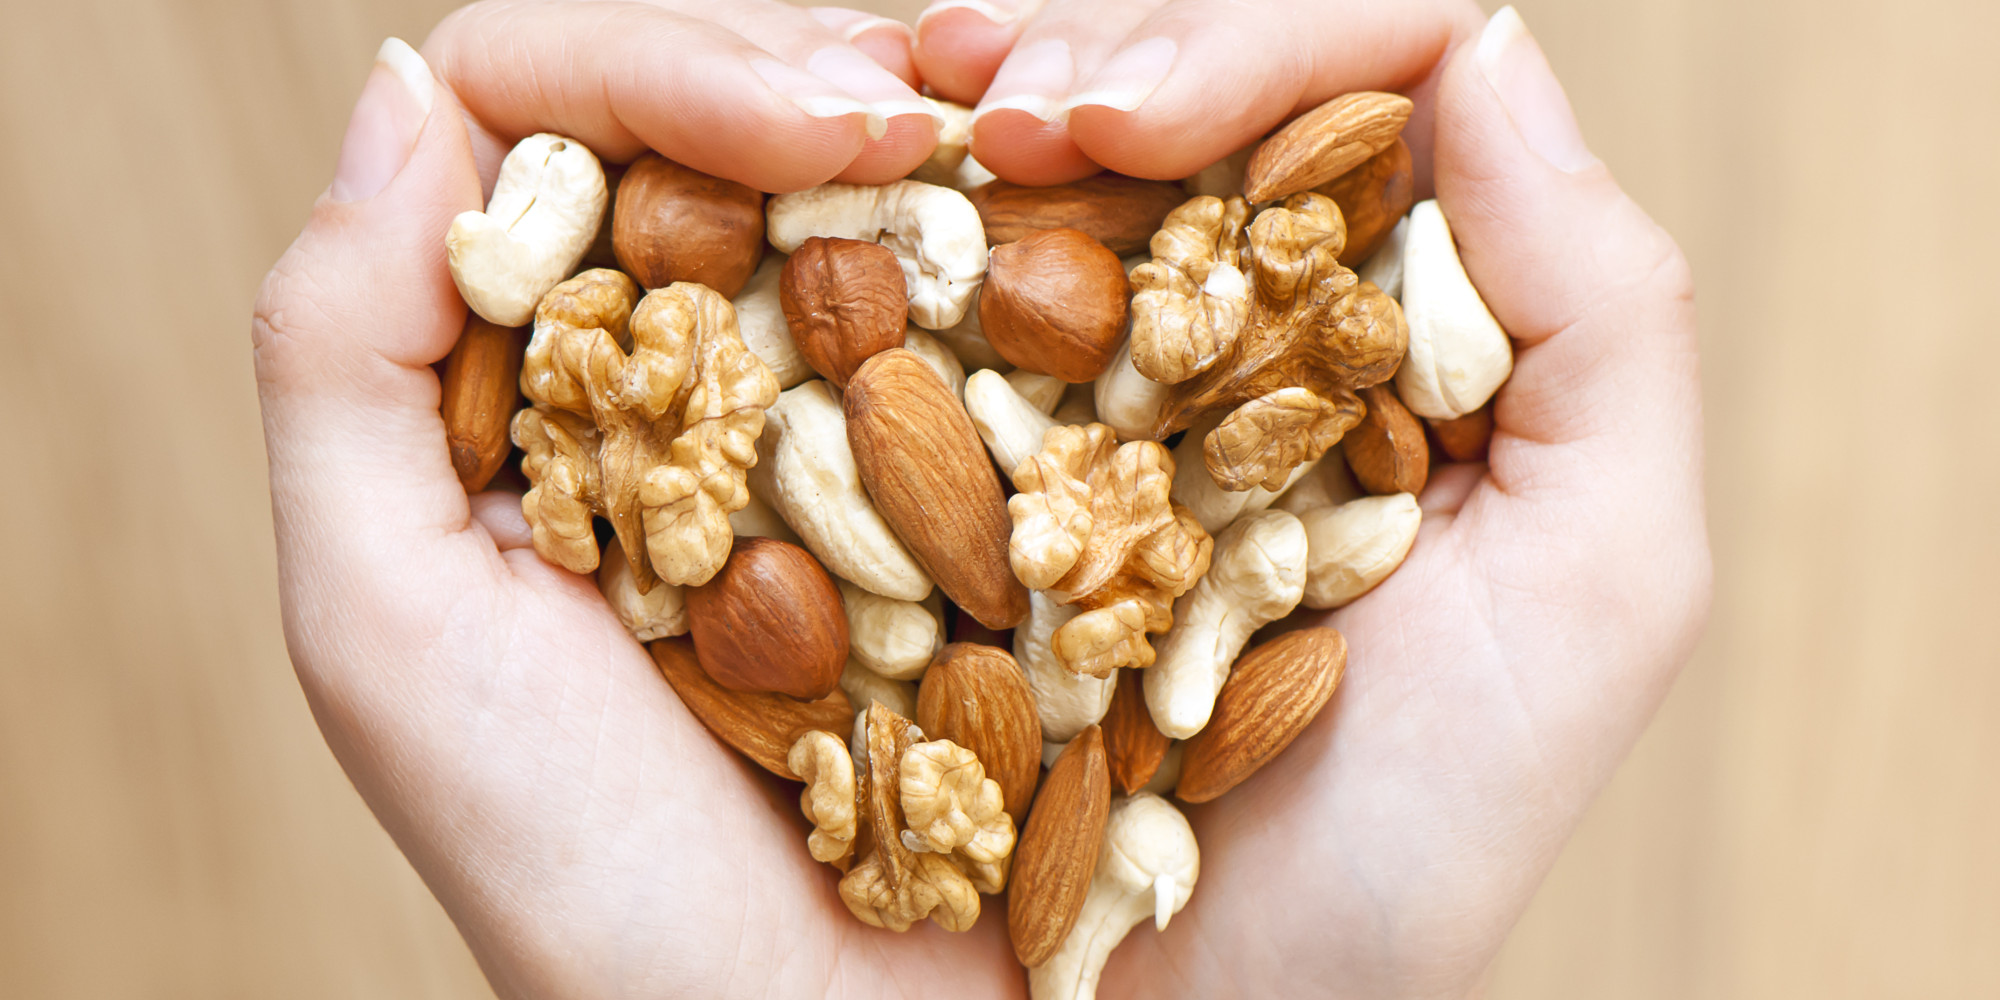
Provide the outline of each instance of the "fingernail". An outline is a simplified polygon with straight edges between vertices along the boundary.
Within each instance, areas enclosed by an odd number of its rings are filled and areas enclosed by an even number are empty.
[[[1104,64],[1088,81],[1083,90],[1070,96],[1063,105],[1064,113],[1084,105],[1097,105],[1128,112],[1136,110],[1166,78],[1176,58],[1178,47],[1173,38],[1155,37],[1125,47]]]
[[[910,114],[922,114],[942,126],[942,116],[898,77],[858,50],[845,46],[829,46],[814,53],[807,61],[807,70],[813,75],[831,84],[872,108],[874,114],[884,120]]]
[[[986,19],[996,26],[1008,25],[1018,19],[1020,12],[1018,5],[1000,0],[945,0],[945,2],[935,3],[925,9],[916,19],[916,29],[921,32],[926,22],[951,10],[964,10]]]
[[[911,26],[901,21],[879,16],[869,16],[853,22],[842,33],[843,40],[851,43],[860,36],[874,30],[887,29],[896,31],[908,38],[914,38],[914,32]]]
[[[873,107],[813,74],[770,58],[751,61],[752,68],[774,92],[811,117],[830,119],[856,114],[863,115],[866,133],[871,140],[880,139],[887,132],[887,121]]]
[[[975,124],[984,115],[1001,110],[1023,111],[1051,123],[1059,121],[1065,113],[1060,104],[1074,82],[1074,62],[1070,47],[1061,39],[1047,39],[1024,47],[1009,55],[982,99],[972,119]]]
[[[336,202],[357,202],[374,197],[400,172],[413,150],[435,98],[435,81],[424,59],[406,43],[392,36],[383,42],[344,135],[329,196]]]
[[[1527,145],[1549,164],[1565,172],[1576,172],[1599,162],[1585,143],[1564,92],[1518,12],[1510,5],[1494,14],[1480,36],[1475,53],[1476,62]]]

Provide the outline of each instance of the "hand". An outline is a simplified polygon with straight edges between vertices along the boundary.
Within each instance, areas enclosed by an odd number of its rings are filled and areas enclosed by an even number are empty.
[[[772,191],[798,188],[836,177],[879,183],[907,173],[934,147],[933,125],[909,85],[908,30],[844,11],[803,12],[776,2],[657,4],[481,4],[453,14],[426,43],[428,63],[400,43],[387,44],[351,120],[334,182],[259,294],[253,336],[266,429],[286,634],[298,676],[326,738],[355,785],[454,919],[497,991],[505,997],[943,995],[1018,994],[1020,978],[994,914],[963,936],[925,926],[899,937],[859,925],[835,896],[833,871],[806,856],[795,794],[720,746],[684,709],[587,580],[539,560],[513,494],[464,495],[448,461],[432,364],[446,355],[466,317],[444,261],[443,235],[456,212],[479,208],[510,140],[544,128],[573,136],[614,161],[646,149]],[[886,121],[882,138],[868,139],[870,107]]]
[[[934,88],[979,105],[973,153],[1004,178],[1056,183],[1104,168],[1155,177],[1180,177],[1245,145],[1282,120],[1347,90],[1396,89],[1417,97],[1419,113],[1405,136],[1435,171],[1435,185],[1471,276],[1518,348],[1514,377],[1498,394],[1490,464],[1441,467],[1421,499],[1426,523],[1406,564],[1371,595],[1327,617],[1349,638],[1349,668],[1334,701],[1284,755],[1218,803],[1190,809],[1204,868],[1190,905],[1163,934],[1137,929],[1106,969],[1104,996],[1464,997],[1478,982],[1586,807],[1651,717],[1701,629],[1711,585],[1702,500],[1700,400],[1690,273],[1674,242],[1626,198],[1582,142],[1559,84],[1511,9],[1485,25],[1470,3],[1371,4],[1220,0],[1028,0],[1022,17],[997,23],[972,4],[937,4],[920,24],[916,63]]]

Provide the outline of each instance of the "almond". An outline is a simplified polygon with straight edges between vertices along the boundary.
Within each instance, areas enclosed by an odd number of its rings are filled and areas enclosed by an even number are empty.
[[[1426,420],[1437,439],[1440,451],[1452,462],[1484,461],[1487,457],[1494,425],[1491,401],[1478,409],[1459,418],[1448,420]]]
[[[1092,237],[1074,228],[1039,230],[1019,240],[992,248],[978,311],[982,330],[989,343],[1013,366],[1074,384],[1093,381],[1108,368],[1125,336],[1131,290],[1120,258]]]
[[[1094,874],[1109,809],[1110,779],[1101,729],[1094,725],[1083,730],[1053,762],[1017,844],[1008,904],[1009,932],[1017,958],[1028,968],[1038,967],[1055,955],[1075,923]]]
[[[1127,669],[1120,672],[1110,707],[1101,724],[1103,730],[1111,777],[1123,794],[1130,795],[1145,787],[1154,777],[1166,755],[1171,741],[1155,724],[1145,701],[1142,674],[1136,670]]]
[[[1022,670],[1010,654],[999,648],[969,643],[952,643],[939,652],[925,674],[919,690],[916,714],[918,724],[929,739],[949,739],[972,751],[985,768],[987,776],[1000,785],[1006,810],[1018,824],[1027,816],[1041,769],[1041,732],[1034,699]]]
[[[839,689],[816,701],[805,702],[780,694],[734,692],[717,685],[703,669],[692,645],[684,638],[656,640],[648,647],[659,670],[691,713],[718,738],[766,770],[788,780],[797,780],[787,764],[788,753],[799,736],[810,730],[825,730],[845,740],[852,726],[853,711],[847,698]]]
[[[519,401],[519,376],[528,339],[528,329],[501,327],[469,311],[466,325],[444,364],[440,407],[453,466],[468,494],[484,489],[503,464],[510,451],[509,424]]]
[[[847,432],[859,477],[880,514],[949,599],[990,629],[1010,629],[1027,615],[1027,591],[1014,576],[1008,556],[1012,525],[998,475],[963,405],[938,375],[916,353],[900,348],[873,355],[855,374],[842,398]]]
[[[648,152],[627,169],[616,190],[612,224],[612,247],[623,270],[648,291],[685,280],[705,285],[727,298],[733,298],[744,286],[762,258],[765,233],[764,195],[746,185],[715,177]]]
[[[1421,493],[1428,477],[1429,453],[1422,423],[1403,405],[1388,384],[1358,390],[1367,410],[1361,422],[1341,439],[1344,456],[1358,483],[1370,494]]]
[[[1358,167],[1317,188],[1318,192],[1333,198],[1341,210],[1347,229],[1346,243],[1337,260],[1344,266],[1357,267],[1372,256],[1414,204],[1414,179],[1413,158],[1407,143],[1399,136],[1390,146]]]
[[[805,700],[822,698],[837,687],[849,651],[849,631],[841,597],[831,578],[809,552],[795,545],[769,538],[738,537],[722,569],[709,582],[685,591],[691,637],[704,670],[721,686],[735,691],[778,693]]]
[[[1038,229],[1076,228],[1101,243],[1121,258],[1146,251],[1168,213],[1188,199],[1184,190],[1177,183],[1142,179],[1105,172],[1073,183],[1044,187],[1030,187],[994,180],[967,194],[979,212],[989,245],[1018,241]]]
[[[780,302],[790,333],[801,356],[820,374],[841,389],[861,363],[875,353],[904,345],[908,304],[905,278],[895,253],[880,244],[850,239],[810,237],[785,261],[780,281]]]
[[[1287,632],[1243,654],[1219,694],[1208,725],[1184,743],[1182,770],[1175,795],[1188,803],[1208,802],[1229,791],[1283,751],[1313,720],[1333,694],[1344,671],[1347,647],[1343,636],[1333,628],[1317,627]]]
[[[1244,181],[1244,197],[1253,204],[1276,200],[1330,182],[1390,147],[1401,133],[1414,107],[1410,100],[1399,95],[1379,92],[1356,92],[1339,96],[1285,125],[1261,144],[1250,158]]]

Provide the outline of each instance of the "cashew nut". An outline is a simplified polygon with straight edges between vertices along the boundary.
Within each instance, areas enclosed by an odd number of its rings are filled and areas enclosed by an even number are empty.
[[[1307,577],[1302,604],[1310,609],[1326,609],[1342,607],[1368,592],[1400,566],[1417,536],[1422,514],[1414,496],[1407,493],[1359,498],[1336,507],[1311,510],[1300,516],[1307,535],[1309,548]]]
[[[1173,499],[1187,507],[1206,531],[1215,534],[1240,518],[1268,508],[1296,484],[1307,477],[1323,459],[1317,458],[1308,460],[1295,467],[1283,487],[1274,492],[1259,485],[1243,491],[1227,491],[1218,486],[1204,464],[1203,449],[1207,433],[1221,420],[1216,416],[1207,418],[1193,426],[1173,452],[1175,471],[1171,494]]]
[[[538,133],[520,141],[503,160],[487,211],[465,211],[454,218],[445,239],[450,271],[463,298],[477,314],[503,327],[527,326],[543,296],[575,271],[599,230],[610,197],[600,162],[581,142],[551,133]]]
[[[781,306],[780,279],[787,258],[785,254],[767,254],[732,303],[737,315],[739,330],[746,347],[764,363],[778,380],[781,388],[789,388],[816,377],[816,372],[797,349]]]
[[[793,544],[802,544],[799,538],[773,509],[751,491],[746,506],[728,515],[731,532],[737,536],[770,538]]]
[[[617,539],[613,538],[608,543],[598,571],[599,589],[624,626],[641,642],[686,634],[691,627],[684,601],[684,588],[662,582],[656,583],[650,593],[640,594],[630,565]]]
[[[1403,245],[1403,306],[1409,329],[1409,350],[1395,377],[1399,397],[1417,415],[1440,420],[1455,419],[1480,408],[1512,373],[1512,347],[1507,335],[1491,313],[1465,271],[1447,221],[1435,199],[1416,204],[1407,221],[1409,227]]]
[[[962,319],[986,271],[987,252],[984,230],[977,210],[963,194],[946,187],[905,180],[878,187],[830,182],[817,187],[771,198],[767,210],[767,234],[773,245],[790,254],[812,235],[876,241],[891,249],[901,262],[909,292],[911,320],[932,331],[953,326]]]
[[[988,369],[975,372],[965,381],[964,403],[977,431],[1000,468],[1011,474],[1015,467],[1041,450],[1044,434],[1057,423],[1035,407],[1015,390],[1010,380]]]
[[[1080,425],[1098,422],[1094,398],[1094,385],[1090,383],[1077,383],[1066,387],[1060,401],[1051,415],[1059,424]]]
[[[1306,476],[1300,478],[1278,498],[1275,507],[1301,517],[1311,510],[1339,505],[1366,495],[1355,480],[1339,449],[1330,449]]]
[[[783,392],[767,412],[756,465],[750,470],[751,488],[771,505],[829,571],[872,592],[901,600],[919,601],[931,592],[932,582],[871,503],[861,483],[847,437],[841,404],[825,380],[814,380]]]
[[[1183,766],[1185,744],[1177,739],[1170,744],[1153,777],[1144,787],[1143,791],[1161,795],[1169,795],[1179,781]]]
[[[1149,440],[1174,387],[1154,381],[1139,373],[1133,364],[1129,338],[1110,367],[1095,382],[1095,403],[1098,420],[1114,429],[1121,440]]]
[[[1293,611],[1303,595],[1307,576],[1308,536],[1299,518],[1284,511],[1264,510],[1237,521],[1217,537],[1210,569],[1191,591],[1179,598],[1174,609],[1175,626],[1158,645],[1158,659],[1144,674],[1144,687],[1150,715],[1161,733],[1176,739],[1187,739],[1209,722],[1216,698],[1245,644],[1257,629]]]
[[[844,667],[839,686],[855,709],[857,725],[864,719],[870,702],[878,702],[898,715],[906,718],[915,714],[918,695],[917,686],[912,682],[889,679],[865,667],[850,656]]]
[[[967,193],[994,179],[994,175],[970,156],[968,143],[973,109],[960,104],[924,97],[939,122],[937,143],[930,157],[909,175],[909,179],[948,187]]]
[[[1191,826],[1177,809],[1156,794],[1143,792],[1111,802],[1096,869],[1079,915],[1058,952],[1043,965],[1029,971],[1031,1000],[1092,1000],[1108,956],[1133,928],[1150,917],[1157,931],[1165,929],[1171,917],[1187,904],[1199,874],[1199,851]]]
[[[950,327],[935,331],[936,336],[952,350],[965,367],[975,370],[988,369],[1005,372],[1013,369],[986,338],[979,317],[979,295],[975,293],[962,320]]]
[[[1051,414],[1060,403],[1069,384],[1057,378],[1020,369],[1006,373],[1005,380],[1030,405],[1043,414]]]
[[[962,364],[956,355],[936,337],[918,327],[910,326],[906,328],[904,347],[914,353],[935,371],[955,396],[962,396],[966,377]]]
[[[1030,617],[1014,630],[1013,652],[1029,683],[1045,741],[1064,744],[1084,729],[1104,719],[1116,689],[1117,671],[1101,679],[1073,673],[1059,661],[1052,648],[1054,632],[1082,612],[1079,607],[1060,605],[1044,592],[1030,591]]]
[[[1361,280],[1373,283],[1385,293],[1400,300],[1402,296],[1405,253],[1405,247],[1410,227],[1408,216],[1400,220],[1381,245],[1357,271]]]
[[[909,682],[920,678],[944,642],[941,597],[935,592],[924,602],[906,601],[877,595],[843,579],[837,579],[849,627],[849,651],[853,661],[886,678]],[[912,713],[898,711],[899,716],[911,717]]]

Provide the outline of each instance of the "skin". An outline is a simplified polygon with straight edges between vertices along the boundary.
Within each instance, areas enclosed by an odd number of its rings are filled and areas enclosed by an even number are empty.
[[[349,138],[404,124],[415,137],[406,160],[378,194],[321,198],[305,231],[271,271],[258,300],[252,334],[267,437],[286,634],[299,679],[331,749],[454,920],[503,997],[1023,995],[999,899],[972,932],[891,934],[859,925],[834,895],[835,872],[808,859],[795,791],[724,749],[684,710],[587,580],[539,560],[513,494],[464,495],[448,462],[434,370],[464,323],[440,239],[454,213],[478,207],[511,137],[553,129],[620,161],[646,147],[766,190],[790,190],[833,177],[878,183],[908,172],[931,148],[930,120],[908,115],[870,142],[858,117],[810,119],[745,75],[753,57],[800,64],[855,25],[852,13],[761,3],[481,4],[451,15],[423,47],[440,84],[431,113],[382,101],[378,67]],[[1422,498],[1427,523],[1406,565],[1375,592],[1329,617],[1352,647],[1347,677],[1328,709],[1282,757],[1215,805],[1190,809],[1204,858],[1194,900],[1163,935],[1141,927],[1111,959],[1103,996],[1462,996],[1471,992],[1583,812],[1657,707],[1701,627],[1710,577],[1702,507],[1698,370],[1689,271],[1672,241],[1620,192],[1600,163],[1564,172],[1535,154],[1472,57],[1482,18],[1469,3],[1119,2],[1116,17],[1082,18],[1076,0],[1000,26],[956,8],[908,32],[878,25],[853,43],[906,85],[919,71],[972,102],[1025,38],[1058,37],[1099,59],[1125,39],[1189,31],[1174,72],[1136,113],[1084,107],[1007,158],[1007,112],[982,119],[976,139],[1002,177],[1043,180],[1103,166],[1156,176],[1189,173],[1325,96],[1360,87],[1405,89],[1420,101],[1411,137],[1453,224],[1468,271],[1517,343],[1517,371],[1498,397],[1491,464],[1441,468]],[[1243,79],[1238,106],[1219,114],[1204,80]],[[1292,23],[1281,51],[1229,24]]]

